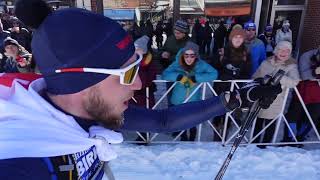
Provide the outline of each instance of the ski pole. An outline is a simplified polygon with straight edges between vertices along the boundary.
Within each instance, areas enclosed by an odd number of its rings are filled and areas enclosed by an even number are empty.
[[[246,119],[244,120],[236,137],[234,142],[228,155],[217,174],[215,178],[215,180],[222,180],[222,179],[229,164],[236,150],[239,146],[246,133],[256,118],[258,114],[261,109],[260,104],[260,100],[256,100],[250,109]],[[270,84],[274,86],[275,85],[279,84],[281,79],[284,75],[286,73],[282,70],[279,70],[273,77],[268,75],[264,78],[264,84]]]

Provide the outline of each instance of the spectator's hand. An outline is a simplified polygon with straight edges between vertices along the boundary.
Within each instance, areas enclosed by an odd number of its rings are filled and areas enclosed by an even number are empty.
[[[315,74],[319,75],[320,73],[320,67],[317,67],[315,70]]]
[[[196,83],[197,82],[195,76],[193,75],[189,77],[189,81],[193,83]]]
[[[16,60],[20,67],[24,67],[27,66],[27,62],[26,59],[20,56],[18,56],[17,55]]]
[[[221,49],[218,49],[219,58],[220,62],[223,60],[224,54],[224,48],[219,48]]]
[[[185,84],[189,81],[189,78],[186,76],[182,76],[179,81],[180,83]]]
[[[169,59],[170,57],[170,53],[166,51],[164,51],[161,55],[161,57],[165,59]]]
[[[219,50],[218,48],[218,52],[221,58],[221,55],[223,58],[224,54],[224,48],[220,48]]]
[[[176,79],[176,81],[180,81],[184,76],[181,74],[179,74]]]
[[[192,76],[188,76],[188,82],[191,88],[192,87],[195,85],[196,81],[195,77],[193,74]]]

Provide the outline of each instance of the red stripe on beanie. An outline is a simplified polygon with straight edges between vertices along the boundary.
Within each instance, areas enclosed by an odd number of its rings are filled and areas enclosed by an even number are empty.
[[[84,72],[84,69],[82,68],[68,68],[64,69],[60,69],[61,72]]]
[[[124,49],[128,46],[130,42],[132,42],[131,36],[129,35],[126,36],[126,37],[116,44],[117,47],[122,50],[123,49]]]

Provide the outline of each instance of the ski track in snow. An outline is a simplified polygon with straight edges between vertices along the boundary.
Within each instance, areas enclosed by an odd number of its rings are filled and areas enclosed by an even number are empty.
[[[110,162],[111,167],[117,180],[212,180],[215,176],[230,150],[231,145],[224,147],[217,143],[195,143],[173,144],[155,144],[147,146],[140,146],[132,144],[125,144],[113,146],[114,150],[118,153],[118,158]],[[260,149],[253,145],[238,148],[224,176],[223,180],[272,180],[320,180],[320,149],[315,148],[308,150],[290,147],[269,147],[266,149]]]

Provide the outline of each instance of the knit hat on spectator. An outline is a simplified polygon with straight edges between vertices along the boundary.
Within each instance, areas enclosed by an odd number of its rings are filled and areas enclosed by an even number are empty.
[[[286,26],[290,26],[289,20],[284,20],[282,26],[282,27]]]
[[[273,27],[269,24],[265,27],[265,32],[272,32],[273,31]]]
[[[256,29],[256,24],[251,20],[249,21],[244,24],[244,28],[245,30],[252,29]]]
[[[229,41],[232,41],[232,38],[238,35],[242,36],[244,39],[246,35],[245,32],[245,30],[241,28],[234,28],[231,32],[229,36]]]
[[[177,20],[174,26],[174,29],[180,31],[178,32],[187,33],[189,32],[189,27],[186,21],[181,20]]]
[[[148,43],[150,39],[148,36],[145,35],[141,37],[134,42],[135,49],[136,48],[138,48],[142,50],[144,55],[145,54],[148,52]]]
[[[242,25],[240,24],[235,24],[232,28],[232,30],[238,28],[243,29]]]
[[[274,54],[275,54],[281,49],[289,49],[290,51],[290,55],[292,51],[292,43],[288,41],[280,41],[276,46],[274,50]]]
[[[196,44],[190,41],[188,41],[183,49],[183,53],[184,52],[188,50],[190,50],[194,51],[197,57],[199,56],[199,46]]]
[[[3,44],[4,48],[5,47],[9,45],[14,45],[18,47],[20,47],[20,44],[14,39],[10,37],[6,37],[8,38],[4,39]]]
[[[106,74],[79,72],[56,73],[56,70],[67,68],[93,68],[118,69],[133,56],[135,49],[134,45],[130,37],[124,29],[115,21],[108,18],[103,15],[94,13],[84,9],[72,8],[57,10],[53,12],[43,0],[17,0],[15,7],[15,13],[20,20],[26,25],[34,29],[32,44],[32,50],[36,63],[46,82],[48,92],[54,94],[71,94],[79,92],[96,84],[107,78],[110,75]]]

